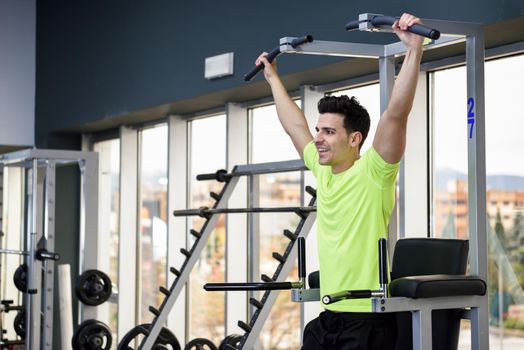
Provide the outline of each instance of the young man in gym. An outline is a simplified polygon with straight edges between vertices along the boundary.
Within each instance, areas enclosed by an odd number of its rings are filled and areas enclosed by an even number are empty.
[[[369,131],[370,119],[366,109],[353,97],[324,97],[318,102],[319,115],[315,137],[311,134],[304,114],[290,98],[273,65],[268,62],[266,52],[259,56],[255,64],[264,64],[264,75],[271,88],[280,122],[307,166],[317,179],[317,230],[321,296],[345,290],[366,289],[378,289],[378,272],[377,251],[379,238],[386,237],[388,222],[394,206],[395,183],[400,161],[404,153],[408,115],[411,109],[415,93],[422,53],[422,37],[407,31],[413,24],[420,23],[419,19],[409,14],[404,14],[393,26],[393,30],[406,47],[407,51],[401,70],[396,79],[387,108],[381,116],[371,148],[361,155],[359,151]],[[308,324],[304,331],[303,350],[329,349],[343,350],[356,349],[391,349],[395,348],[396,324],[393,314],[372,314],[370,299],[354,299],[323,306],[326,310]]]

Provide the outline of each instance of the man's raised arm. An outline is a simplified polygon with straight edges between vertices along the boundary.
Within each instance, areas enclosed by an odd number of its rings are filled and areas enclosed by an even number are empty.
[[[404,153],[406,141],[407,120],[413,104],[420,67],[420,62],[422,54],[422,47],[423,37],[406,31],[410,27],[414,24],[421,23],[419,19],[409,14],[403,14],[400,19],[393,25],[393,29],[403,43],[407,47],[407,52],[400,71],[396,79],[387,108],[381,117],[379,122],[373,143],[373,146],[385,161],[392,164],[400,161]]]
[[[256,65],[264,64],[264,76],[270,85],[277,111],[278,117],[284,129],[291,139],[295,147],[301,158],[303,158],[303,151],[306,144],[310,142],[313,138],[308,126],[305,116],[303,112],[290,97],[276,71],[275,66],[268,62],[266,57],[267,53],[262,53],[256,61]]]

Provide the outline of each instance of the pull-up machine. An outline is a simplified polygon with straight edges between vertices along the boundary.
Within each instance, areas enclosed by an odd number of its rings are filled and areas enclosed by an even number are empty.
[[[424,51],[464,42],[466,43],[467,86],[467,107],[464,114],[467,124],[465,135],[468,141],[468,225],[470,229],[469,246],[470,275],[487,282],[487,246],[485,152],[484,65],[484,32],[480,24],[423,19],[424,26],[415,24],[409,30],[433,40],[424,46]],[[459,308],[467,309],[464,316],[471,321],[471,339],[472,349],[489,349],[488,320],[488,295],[441,297],[414,300],[401,297],[384,298],[371,294],[373,308],[373,312],[391,312],[412,311],[414,349],[431,349],[431,312],[435,310]],[[384,45],[339,42],[315,40],[310,35],[299,38],[287,37],[280,39],[280,45],[271,51],[268,57],[270,62],[280,54],[289,53],[377,59],[379,64],[380,98],[380,109],[383,113],[387,106],[394,83],[395,75],[395,58],[405,55],[405,47],[400,42]],[[346,30],[375,31],[391,31],[391,26],[398,18],[367,13],[359,15],[359,20],[349,22],[346,26]],[[320,300],[319,289],[299,289],[292,294],[294,301]],[[264,67],[256,66],[243,77],[247,82]],[[402,165],[400,177],[402,190],[404,170]],[[396,231],[390,234],[390,240],[396,241]]]

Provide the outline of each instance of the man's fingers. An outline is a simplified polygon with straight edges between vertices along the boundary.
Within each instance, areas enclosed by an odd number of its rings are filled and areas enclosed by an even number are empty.
[[[419,24],[421,22],[420,19],[410,14],[406,13],[404,13],[401,17],[398,23],[397,27],[402,30],[406,31],[410,27],[415,24]]]
[[[268,54],[267,52],[264,52],[256,59],[255,64],[258,66],[262,65],[260,64],[265,64],[267,62],[267,58],[266,58]]]

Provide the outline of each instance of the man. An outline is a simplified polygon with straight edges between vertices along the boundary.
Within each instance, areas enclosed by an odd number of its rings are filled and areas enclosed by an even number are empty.
[[[382,115],[378,125],[372,147],[361,156],[359,151],[368,133],[370,123],[368,113],[355,98],[341,97],[325,97],[318,102],[319,114],[315,137],[310,132],[304,114],[289,97],[273,65],[268,62],[265,53],[259,56],[255,64],[264,64],[264,75],[271,88],[280,122],[307,166],[317,179],[317,225],[321,296],[349,289],[378,289],[378,273],[377,250],[379,238],[387,236],[387,226],[394,204],[395,181],[405,148],[407,122],[414,98],[420,65],[423,38],[406,30],[414,24],[421,23],[419,19],[409,14],[404,14],[392,27],[394,31],[408,49],[400,72],[396,80],[387,109]],[[323,306],[327,309],[307,325],[304,331],[303,350],[326,349],[389,349],[395,346],[396,328],[393,314],[372,314],[370,299],[354,299]]]

